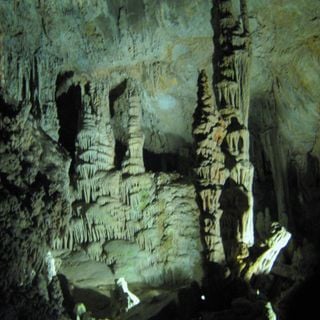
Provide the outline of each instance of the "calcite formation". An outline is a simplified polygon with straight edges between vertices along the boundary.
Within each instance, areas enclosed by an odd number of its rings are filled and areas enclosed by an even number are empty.
[[[96,200],[98,196],[103,196],[109,191],[105,189],[104,180],[106,173],[114,167],[115,149],[115,141],[110,123],[110,115],[109,108],[108,91],[104,84],[99,83],[90,85],[90,95],[85,93],[85,88],[82,89],[83,93],[83,106],[80,117],[80,129],[76,141],[76,169],[77,177],[76,181],[79,200],[83,198],[88,203]]]
[[[110,121],[107,82],[95,82],[82,88],[82,103],[79,122],[79,131],[76,139],[75,172],[72,179],[75,189],[75,197],[74,210],[67,230],[62,236],[55,239],[54,246],[56,250],[76,251],[79,245],[83,246],[88,256],[92,259],[117,268],[117,260],[113,253],[109,251],[108,241],[119,240],[134,242],[139,246],[140,250],[148,252],[148,259],[140,262],[141,278],[148,283],[161,283],[167,281],[179,281],[201,276],[200,263],[200,242],[198,238],[199,231],[197,222],[198,216],[194,190],[192,186],[179,181],[180,176],[161,173],[146,173],[143,161],[143,145],[144,137],[141,126],[141,107],[136,81],[129,79],[125,93],[128,116],[127,150],[120,170],[115,170],[115,141]],[[182,269],[179,265],[185,259],[189,261]],[[175,263],[173,256],[179,257],[179,264]],[[178,228],[174,233],[172,228]],[[188,255],[184,257],[188,249]]]
[[[206,253],[208,260],[220,263],[225,263],[225,256],[220,228],[220,220],[222,213],[219,200],[221,195],[223,186],[230,173],[225,166],[225,156],[221,149],[221,145],[226,135],[226,124],[213,104],[213,100],[211,95],[207,76],[204,70],[200,73],[198,83],[199,89],[198,94],[199,98],[195,116],[193,133],[196,140],[196,152],[198,161],[198,165],[195,170],[197,175],[197,181],[200,205],[202,210],[202,222],[205,242],[206,244]]]
[[[216,23],[214,40],[215,48],[214,66],[215,70],[213,88],[216,95],[214,104],[209,92],[209,86],[207,77],[203,70],[199,77],[199,91],[198,110],[195,114],[195,120],[193,133],[196,139],[198,162],[199,166],[196,170],[199,183],[199,194],[202,201],[202,208],[205,216],[208,212],[210,217],[204,218],[205,241],[209,251],[220,251],[217,257],[209,256],[209,261],[224,262],[221,242],[225,241],[226,260],[234,259],[236,247],[250,247],[254,244],[253,219],[253,198],[252,193],[253,167],[249,159],[249,135],[248,128],[249,96],[249,70],[250,40],[248,36],[247,14],[245,6],[241,8],[242,30],[240,30],[233,15],[231,1],[217,2],[214,8]],[[221,208],[220,202],[236,193],[232,191],[242,193],[247,202],[244,206],[235,208],[232,213],[225,205]],[[210,236],[207,235],[211,225],[213,229]],[[213,248],[218,245],[220,249]],[[220,229],[222,224],[222,236]],[[218,240],[213,240],[215,236]]]
[[[252,263],[245,272],[244,276],[248,281],[255,275],[267,274],[270,273],[272,268],[279,253],[287,244],[291,237],[291,234],[283,227],[278,224],[280,223],[273,223],[271,226],[270,234],[269,238],[265,240],[265,245],[266,247],[261,255],[254,261]]]
[[[218,108],[227,124],[226,131],[227,131],[224,148],[228,161],[225,165],[230,171],[229,187],[223,192],[227,193],[230,189],[237,189],[242,192],[247,201],[247,205],[242,208],[238,207],[237,212],[233,212],[233,219],[239,219],[235,222],[237,243],[241,247],[245,246],[249,247],[254,244],[253,217],[253,198],[252,193],[253,171],[253,167],[249,159],[249,139],[248,124],[249,102],[249,71],[251,50],[247,12],[245,1],[241,1],[240,12],[240,19],[238,22],[234,15],[231,1],[216,2],[215,13],[217,19],[215,29],[214,43],[217,52],[214,57],[214,67],[215,71],[213,87],[216,94],[216,99]],[[231,215],[226,207],[226,214]],[[233,228],[228,222],[229,228]],[[226,217],[226,221],[230,219]]]
[[[128,148],[126,152],[125,158],[122,164],[123,172],[131,175],[135,175],[141,173],[145,171],[143,160],[143,153],[144,135],[141,128],[142,124],[141,121],[142,111],[140,99],[137,89],[137,86],[132,79],[128,84],[128,111],[129,115],[128,126],[128,131],[129,135],[128,140]]]
[[[270,246],[254,262],[250,262],[249,249],[255,244],[254,236],[253,196],[252,191],[254,171],[253,166],[250,161],[249,146],[250,137],[248,129],[249,99],[249,78],[251,47],[249,31],[247,7],[245,1],[240,1],[240,21],[236,20],[234,15],[232,1],[217,1],[214,8],[215,24],[214,44],[215,44],[213,89],[216,99],[212,99],[208,77],[203,69],[200,73],[198,83],[198,104],[194,116],[193,133],[196,143],[197,165],[195,169],[197,180],[197,189],[201,214],[202,237],[204,241],[207,261],[230,266],[233,272],[249,281],[253,274],[260,274],[269,273],[281,249],[285,247],[291,236],[283,227],[276,228],[277,224],[273,224],[270,239]]]
[[[0,318],[5,313],[12,318],[57,319],[63,310],[58,275],[75,281],[70,287],[90,287],[93,273],[98,274],[99,285],[114,285],[114,278],[125,277],[129,284],[181,286],[195,279],[200,282],[203,270],[209,271],[202,284],[214,287],[220,297],[229,291],[219,286],[211,286],[210,271],[227,283],[233,279],[254,283],[268,273],[267,282],[278,283],[285,295],[309,274],[318,258],[316,247],[319,240],[318,208],[319,204],[319,70],[317,62],[319,49],[319,4],[315,1],[292,1],[288,4],[272,0],[267,7],[260,1],[230,0],[159,1],[147,0],[90,0],[54,1],[15,0],[0,2],[0,188],[1,266],[0,295],[4,298],[0,310]],[[267,301],[256,303],[263,295],[248,298],[239,297],[231,297],[214,316],[218,318],[259,317],[267,308],[272,319],[275,315]],[[276,258],[289,241],[291,233],[293,242],[280,262]],[[223,276],[208,267],[216,264],[224,266]],[[284,294],[277,292],[271,301],[279,301]],[[81,274],[86,268],[93,272],[86,278]],[[192,155],[192,133],[195,141],[195,156]],[[255,220],[253,210],[262,212]],[[288,231],[272,221],[279,221]],[[192,130],[192,114],[196,105]],[[89,317],[90,311],[80,317]]]

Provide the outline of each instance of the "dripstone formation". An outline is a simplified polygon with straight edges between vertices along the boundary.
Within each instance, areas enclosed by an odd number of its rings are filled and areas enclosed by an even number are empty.
[[[317,4],[293,1],[290,6],[272,0],[265,8],[263,2],[240,0],[155,1],[151,0],[70,0],[64,1],[2,0],[0,4],[0,294],[0,319],[21,319],[79,320],[96,319],[125,320],[146,319],[289,319],[299,306],[306,313],[300,293],[311,283],[317,284],[319,235],[319,121],[317,68],[314,64],[319,48]],[[304,17],[303,27],[297,17]],[[288,40],[282,37],[288,31]]]

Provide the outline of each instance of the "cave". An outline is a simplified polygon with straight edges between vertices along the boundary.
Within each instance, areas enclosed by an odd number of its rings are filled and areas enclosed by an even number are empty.
[[[124,159],[127,148],[127,146],[123,144],[120,140],[116,140],[115,143],[115,168],[120,170],[121,169],[121,165],[123,160]]]
[[[125,80],[123,81],[112,89],[110,90],[109,95],[110,113],[111,118],[114,116],[115,112],[114,107],[115,109],[115,103],[117,99],[124,94],[126,87],[127,81]]]
[[[179,155],[175,154],[166,153],[160,154],[155,153],[148,150],[144,149],[143,155],[144,159],[145,167],[147,171],[160,172],[178,172],[180,171],[179,164],[180,160]]]
[[[59,142],[69,153],[73,160],[75,156],[75,145],[76,137],[78,130],[78,124],[79,114],[81,103],[81,89],[79,85],[73,85],[68,88],[67,92],[61,94],[56,100],[57,110],[57,114],[59,122]]]
[[[320,282],[320,118],[319,101],[320,3],[312,0],[305,1],[209,0],[194,1],[148,0],[59,0],[53,1],[15,0],[0,2],[0,287],[0,318],[6,320],[149,320],[156,319],[177,320],[202,319],[233,320],[310,318],[317,313],[316,289]]]

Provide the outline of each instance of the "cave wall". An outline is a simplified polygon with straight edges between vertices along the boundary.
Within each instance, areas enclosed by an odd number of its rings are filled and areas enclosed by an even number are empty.
[[[41,261],[49,249],[54,250],[62,271],[79,286],[84,283],[96,285],[103,280],[92,277],[92,270],[107,270],[102,283],[109,284],[118,276],[125,275],[132,282],[158,283],[201,278],[201,258],[202,246],[199,239],[198,209],[195,190],[190,181],[194,164],[192,128],[193,116],[197,101],[197,82],[199,70],[206,69],[209,79],[214,78],[212,65],[213,53],[212,1],[106,1],[94,0],[46,1],[17,0],[0,2],[1,168],[2,228],[8,236],[2,244],[4,266],[17,254],[22,258],[4,271],[4,288],[31,284],[35,273],[44,268]],[[272,220],[278,220],[293,233],[294,241],[275,267],[274,274],[286,278],[290,285],[314,270],[319,239],[319,76],[319,4],[315,1],[274,1],[249,1],[249,17],[252,33],[252,59],[249,124],[251,160],[255,168],[253,191],[257,239],[264,239]],[[85,154],[86,148],[94,149],[98,139],[109,142],[103,147],[108,158],[101,154]],[[130,105],[139,104],[137,129],[130,121]],[[104,134],[99,138],[84,130],[86,125],[98,127]],[[129,102],[130,82],[133,78],[138,100]],[[78,261],[83,261],[82,277],[77,274]],[[102,159],[102,167],[87,169]],[[103,178],[107,185],[104,190],[99,184]],[[12,269],[18,276],[12,280]],[[179,171],[180,175],[169,171]]]

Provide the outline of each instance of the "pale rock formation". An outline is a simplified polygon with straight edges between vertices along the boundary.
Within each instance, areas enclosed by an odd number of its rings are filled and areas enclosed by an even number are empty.
[[[197,185],[201,209],[204,238],[206,245],[206,255],[209,261],[223,263],[225,259],[224,251],[220,231],[220,220],[222,212],[219,201],[222,187],[229,175],[229,170],[225,168],[224,161],[225,157],[221,149],[221,144],[226,134],[225,129],[226,125],[217,111],[214,107],[207,76],[204,70],[199,74],[198,87],[198,95],[199,99],[197,108],[194,116],[193,133],[195,137],[196,143],[197,166],[195,170],[197,177]]]
[[[265,308],[266,306],[267,316],[268,320],[277,320],[277,318],[276,314],[273,309],[272,306],[273,305],[269,302],[268,301],[266,305]]]
[[[253,201],[252,191],[253,173],[253,167],[250,162],[249,157],[249,138],[248,125],[249,103],[249,86],[251,46],[251,40],[249,36],[249,30],[246,1],[242,1],[240,7],[240,18],[238,22],[235,17],[232,1],[215,2],[214,13],[216,20],[214,42],[216,53],[214,59],[214,81],[213,85],[218,107],[226,124],[226,135],[224,141],[225,147],[224,151],[228,160],[225,165],[230,171],[229,185],[232,180],[231,188],[239,187],[247,199],[247,208],[238,208],[238,213],[232,218],[224,217],[225,221],[232,219],[237,219],[237,221],[227,223],[226,228],[233,228],[232,223],[236,228],[237,240],[239,248],[245,246],[249,247],[254,244]],[[229,247],[230,252],[226,255],[232,260],[232,253],[233,249]],[[230,185],[224,192],[229,192]]]
[[[143,153],[144,135],[141,128],[141,113],[142,111],[140,98],[137,90],[137,86],[132,79],[129,79],[127,87],[128,104],[129,110],[128,131],[129,135],[128,140],[128,148],[126,152],[125,158],[122,164],[122,168],[123,172],[132,175],[139,174],[144,172]]]
[[[194,113],[195,120],[193,133],[196,140],[196,150],[199,166],[196,171],[198,177],[199,193],[202,200],[202,209],[212,215],[215,226],[211,232],[211,236],[205,236],[206,243],[210,243],[210,250],[214,251],[212,246],[219,242],[222,249],[221,241],[211,241],[210,237],[221,239],[220,230],[220,218],[222,214],[219,201],[223,188],[222,197],[226,190],[226,181],[233,181],[232,188],[239,186],[248,202],[247,209],[237,208],[239,212],[232,218],[226,217],[231,213],[225,213],[224,220],[229,221],[224,228],[235,228],[238,246],[252,246],[254,242],[253,221],[253,198],[252,194],[253,172],[253,167],[249,159],[249,133],[247,128],[248,124],[249,100],[249,69],[250,41],[248,34],[245,7],[242,7],[241,17],[243,25],[242,33],[234,31],[236,27],[231,1],[216,2],[215,13],[219,27],[215,36],[216,56],[214,60],[215,74],[213,84],[217,106],[215,108],[210,94],[208,80],[203,70],[199,77],[198,110]],[[227,259],[233,259],[232,255],[233,247],[227,244]],[[226,42],[233,52],[224,55]],[[206,217],[205,230],[208,231],[211,224]],[[221,262],[225,259],[211,257],[212,261]],[[215,203],[216,207],[211,208],[211,203]],[[239,40],[242,46],[235,42]],[[214,189],[220,190],[218,194]],[[233,218],[238,221],[231,222]]]
[[[116,285],[119,286],[125,295],[127,295],[127,302],[126,311],[130,310],[132,308],[140,303],[140,299],[134,294],[130,291],[128,287],[128,282],[127,284],[126,280],[122,277],[117,280]]]
[[[94,316],[93,318],[90,312],[88,312],[86,307],[84,303],[77,303],[74,307],[73,312],[75,316],[75,320],[95,320]]]
[[[112,169],[114,165],[114,149],[115,143],[113,133],[110,124],[110,120],[108,98],[108,92],[106,84],[100,83],[90,85],[90,96],[84,93],[83,98],[83,108],[80,121],[80,129],[77,136],[76,147],[77,164],[76,171],[78,176],[77,183],[78,197],[80,200],[83,196],[87,203],[94,201],[100,196],[104,196],[108,191],[104,186],[105,173]]]
[[[45,260],[47,267],[47,277],[49,282],[51,282],[52,278],[57,275],[56,269],[54,256],[53,258],[51,251],[48,251],[47,256],[46,254]]]
[[[123,198],[113,199],[112,208],[109,203],[103,204],[95,203],[84,209],[86,220],[80,217],[72,219],[69,232],[67,238],[59,241],[56,249],[67,249],[77,251],[78,243],[85,246],[87,255],[90,259],[105,263],[112,269],[116,277],[120,277],[125,274],[128,282],[137,281],[149,284],[178,283],[196,278],[200,279],[202,273],[200,263],[201,259],[198,221],[199,217],[195,199],[195,192],[193,187],[184,183],[180,183],[171,175],[146,173],[143,175],[131,176],[120,182],[120,189],[126,189],[127,195]],[[72,278],[67,257],[63,263],[61,268],[66,275]],[[103,279],[108,283],[112,283],[112,279]]]
[[[253,275],[265,274],[269,274],[279,253],[287,244],[291,237],[291,234],[283,227],[282,227],[277,223],[271,223],[270,237],[266,241],[266,248],[264,252],[249,266],[244,275],[245,279],[250,280]]]

